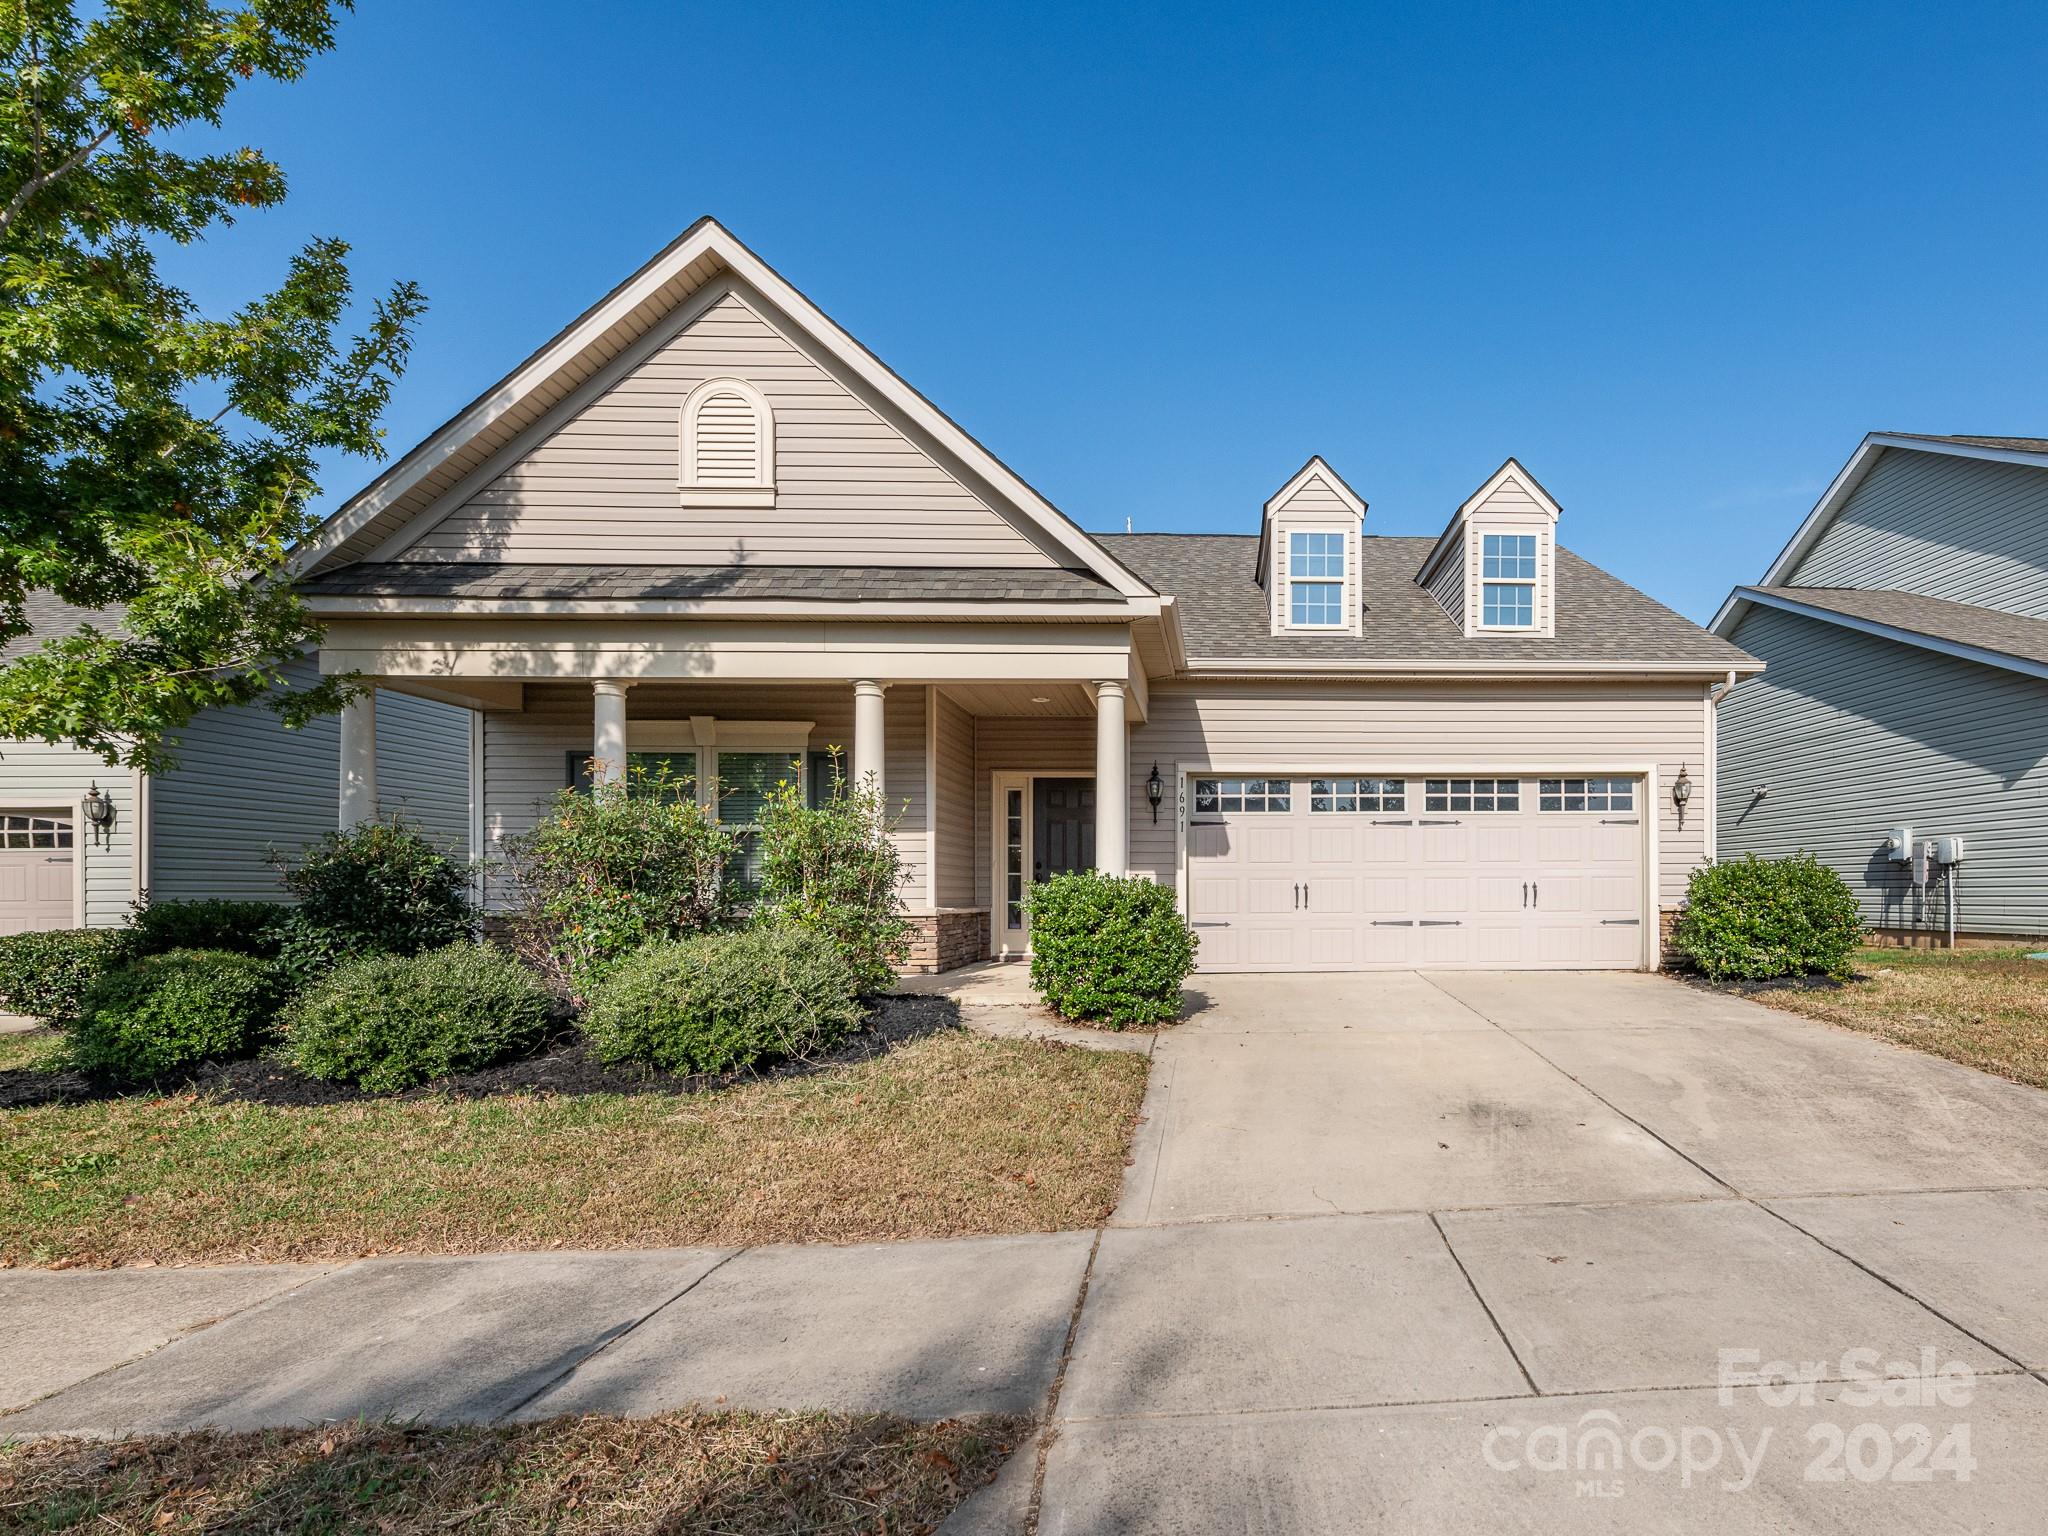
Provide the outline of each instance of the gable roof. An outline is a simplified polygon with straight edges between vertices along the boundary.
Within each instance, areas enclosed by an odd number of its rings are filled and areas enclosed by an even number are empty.
[[[1123,596],[1153,595],[1141,581],[999,459],[815,306],[809,299],[717,222],[706,215],[335,511],[294,552],[292,572],[310,576],[363,557],[542,417],[714,277],[729,272],[751,286],[789,316],[828,354],[991,489],[1006,506],[1044,535],[1069,566],[1090,571]]]
[[[1451,548],[1456,547],[1457,535],[1472,512],[1481,505],[1508,479],[1514,478],[1549,516],[1553,524],[1561,514],[1561,505],[1514,456],[1510,455],[1474,492],[1463,501],[1443,531],[1432,544],[1412,578],[1419,586],[1426,586],[1436,568]]]
[[[102,629],[118,625],[125,612],[125,604],[116,604],[101,608],[91,608],[74,605],[43,589],[34,589],[25,594],[24,608],[30,631],[0,644],[0,665],[10,663],[41,648],[46,642],[67,638],[89,625]]]
[[[1917,647],[2039,677],[2048,677],[2048,620],[1972,604],[1896,590],[1790,586],[1737,588],[1738,616],[1751,604],[1768,606]]]
[[[1314,455],[1264,503],[1255,559],[1255,578],[1262,582],[1266,579],[1271,546],[1271,527],[1275,513],[1312,481],[1318,479],[1362,522],[1368,509],[1367,502],[1319,455]]]
[[[1756,584],[1760,588],[1782,586],[1839,515],[1884,451],[1893,448],[1967,458],[1986,459],[2048,469],[2048,438],[1873,432],[1867,434],[1844,466]],[[1741,617],[1744,588],[1735,588],[1707,626],[1725,637]]]
[[[1557,632],[1551,636],[1486,633],[1468,637],[1411,575],[1432,540],[1420,537],[1363,536],[1360,541],[1361,634],[1271,632],[1266,595],[1251,577],[1252,535],[1188,534],[1101,535],[1115,554],[1176,600],[1191,668],[1198,670],[1382,670],[1451,673],[1665,670],[1701,674],[1760,670],[1761,663],[1601,569],[1560,548],[1556,576]]]

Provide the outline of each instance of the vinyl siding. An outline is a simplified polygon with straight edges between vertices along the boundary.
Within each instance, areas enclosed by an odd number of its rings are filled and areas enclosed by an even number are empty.
[[[936,904],[940,907],[979,907],[987,904],[987,891],[976,884],[975,723],[973,716],[941,691],[937,693],[934,713],[937,844],[933,851]]]
[[[0,795],[12,809],[44,805],[69,811],[74,819],[74,857],[82,863],[86,926],[114,926],[124,921],[136,894],[134,854],[137,823],[134,774],[126,768],[112,767],[93,754],[67,746],[35,742],[0,742]],[[77,816],[77,802],[95,782],[113,801],[116,813],[102,845]]]
[[[1426,589],[1453,621],[1463,627],[1465,620],[1466,563],[1462,559],[1447,555],[1434,571]]]
[[[1382,764],[1525,764],[1542,766],[1606,762],[1654,762],[1658,767],[1659,901],[1668,908],[1681,901],[1691,871],[1704,857],[1704,804],[1697,798],[1681,829],[1667,788],[1683,765],[1699,783],[1706,775],[1704,692],[1699,684],[1495,684],[1390,686],[1385,684],[1220,682],[1154,688],[1149,721],[1132,733],[1129,784],[1132,870],[1169,883],[1176,878],[1176,826],[1172,787],[1194,768],[1214,763],[1300,775],[1319,769],[1368,771]],[[1152,823],[1142,786],[1155,759],[1170,789],[1158,825]]]
[[[484,711],[484,816],[486,852],[495,865],[503,859],[505,839],[530,829],[547,801],[565,785],[568,752],[589,752],[593,736],[593,705],[588,685],[538,684],[528,686],[524,711]],[[851,754],[852,685],[753,688],[642,683],[628,697],[629,734],[632,720],[684,720],[696,715],[735,720],[811,720],[810,750],[836,749]],[[885,699],[885,796],[903,866],[900,888],[907,909],[926,908],[925,688],[904,686],[890,689]],[[487,904],[503,910],[511,896],[501,869],[490,881]]]
[[[152,780],[150,893],[157,899],[284,899],[274,871],[264,861],[272,845],[290,854],[336,827],[338,814],[339,720],[326,716],[288,732],[271,709],[254,704],[207,711],[194,720],[177,739],[178,766]],[[435,842],[464,858],[469,857],[469,711],[380,689],[377,696],[379,807],[417,822]],[[316,681],[315,667],[307,661],[288,674],[303,685]]]
[[[1883,452],[1817,543],[1783,582],[1790,585],[1896,589],[2048,619],[2048,469],[1892,448]]]
[[[405,559],[618,564],[796,564],[1032,566],[1061,563],[971,487],[770,322],[767,302],[727,281],[707,309],[586,404],[564,406],[543,437],[487,481],[468,490],[400,556]],[[742,378],[763,392],[775,414],[775,501],[772,508],[681,507],[678,494],[680,411],[696,385],[723,375]]]
[[[1891,927],[1946,927],[1946,895],[1931,901],[1914,892],[1907,869],[1885,857],[1888,828],[1906,823],[1919,838],[1961,834],[1967,858],[1958,883],[1960,929],[1971,932],[2048,935],[2048,683],[1858,633],[1827,623],[1760,607],[1749,611],[1730,638],[1769,664],[1764,675],[1743,682],[1719,708],[1719,852],[1724,858],[1812,851],[1850,882],[1870,923]]]
[[[1555,633],[1555,529],[1550,516],[1516,479],[1509,477],[1469,516],[1464,533],[1465,545],[1463,610],[1458,616],[1470,615],[1469,628],[1480,633],[1483,620],[1483,538],[1486,533],[1533,535],[1536,541],[1536,574],[1533,597],[1535,625],[1527,633],[1550,635]],[[1431,585],[1443,580],[1440,572]]]
[[[993,846],[991,779],[996,772],[1012,771],[1093,777],[1095,766],[1095,719],[1091,717],[982,717],[975,720],[975,884],[981,895],[975,905],[987,905],[991,891]]]

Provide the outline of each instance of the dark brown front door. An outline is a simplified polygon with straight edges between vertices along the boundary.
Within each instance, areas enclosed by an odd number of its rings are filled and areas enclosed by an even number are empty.
[[[1094,780],[1075,778],[1039,778],[1034,781],[1033,832],[1033,881],[1043,881],[1057,874],[1089,869],[1094,866],[1095,838]]]

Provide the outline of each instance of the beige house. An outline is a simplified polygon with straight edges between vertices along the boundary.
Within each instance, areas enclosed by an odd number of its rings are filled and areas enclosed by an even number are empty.
[[[1659,925],[1713,845],[1712,718],[1718,697],[1758,663],[1558,546],[1556,501],[1512,458],[1483,482],[1435,540],[1368,536],[1362,499],[1320,458],[1300,467],[1240,534],[1089,536],[715,222],[701,221],[338,511],[299,555],[303,589],[329,626],[321,667],[479,711],[470,768],[478,847],[521,830],[551,793],[646,754],[692,776],[723,819],[741,824],[796,756],[821,786],[835,746],[899,808],[905,901],[920,929],[920,968],[1026,952],[1030,929],[1019,899],[1034,877],[1091,865],[1173,886],[1213,969],[1349,969],[1382,966],[1655,966]],[[374,712],[358,706],[342,722],[343,819],[378,804]]]

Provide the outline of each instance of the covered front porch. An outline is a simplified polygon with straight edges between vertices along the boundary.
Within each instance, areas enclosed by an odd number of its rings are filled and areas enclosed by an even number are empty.
[[[501,859],[505,840],[529,828],[554,792],[620,776],[634,763],[687,777],[720,819],[744,828],[769,788],[796,768],[813,797],[828,793],[836,771],[881,789],[903,864],[901,897],[916,934],[904,970],[929,974],[988,958],[1022,957],[1029,941],[1023,895],[1030,881],[1079,867],[1126,872],[1134,807],[1144,815],[1146,786],[1133,779],[1128,738],[1146,706],[1143,680],[1127,650],[1097,677],[679,677],[655,675],[502,679],[362,669],[367,686],[439,697],[477,710],[472,749],[473,843],[488,864]],[[403,808],[378,793],[375,713],[368,693],[342,716],[340,809],[342,825]],[[487,907],[504,910],[511,896],[501,882],[486,880]],[[346,652],[332,649],[329,670],[343,670]]]

